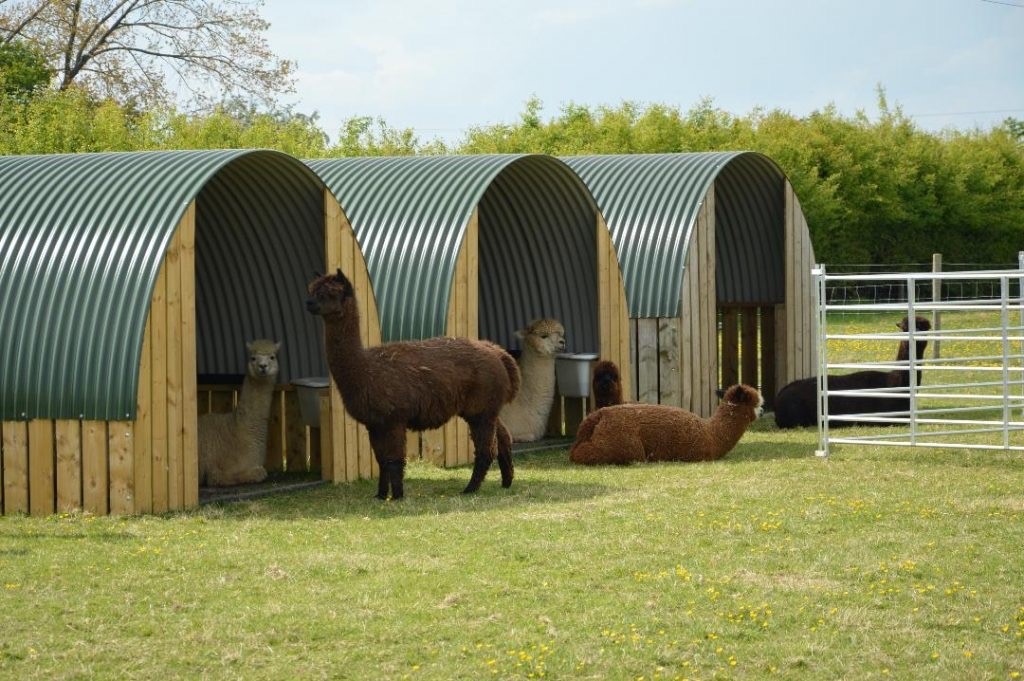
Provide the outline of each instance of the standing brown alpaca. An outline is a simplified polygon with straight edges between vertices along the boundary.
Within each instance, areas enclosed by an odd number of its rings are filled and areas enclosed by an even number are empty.
[[[509,433],[498,417],[501,407],[515,396],[521,380],[515,359],[500,347],[484,340],[444,337],[391,343],[364,349],[360,335],[359,313],[352,285],[339,269],[336,275],[321,276],[309,284],[308,312],[323,317],[326,333],[326,352],[329,368],[349,414],[367,427],[372,447],[380,469],[377,498],[386,499],[390,488],[392,500],[403,497],[406,429],[419,431],[438,428],[455,415],[462,417],[469,426],[475,451],[473,474],[464,492],[477,492],[497,452],[503,487],[511,486],[514,474]]]
[[[594,397],[595,408],[600,408],[624,403],[622,392],[621,377],[618,367],[613,361],[603,360],[595,364],[592,377],[592,390]]]
[[[757,389],[738,383],[726,390],[723,402],[711,418],[705,419],[678,407],[652,404],[627,404],[605,407],[590,414],[582,423],[570,452],[570,461],[580,464],[625,464],[648,461],[702,461],[719,459],[731,451],[749,426],[761,413],[763,400]]]

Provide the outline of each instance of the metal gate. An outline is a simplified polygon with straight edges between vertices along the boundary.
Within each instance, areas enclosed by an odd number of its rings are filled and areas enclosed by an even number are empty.
[[[977,271],[882,274],[827,274],[824,266],[814,267],[819,323],[818,404],[819,456],[828,457],[832,445],[858,444],[976,449],[1024,450],[1024,315],[1024,251],[1019,256],[1018,269]],[[921,331],[911,322],[905,332],[830,332],[844,316],[857,314],[915,318],[919,316],[930,321],[930,329]],[[930,344],[919,358],[914,351],[905,359],[862,362],[863,345],[855,352],[843,348],[881,342],[891,345],[903,342],[916,349],[921,341]],[[901,294],[884,302],[830,298],[828,292],[840,285],[876,284]],[[829,386],[827,375],[853,372],[885,372],[892,377],[886,387]],[[859,398],[857,413],[828,413],[843,411],[839,403],[845,398]],[[879,385],[883,374],[873,373],[847,382]]]

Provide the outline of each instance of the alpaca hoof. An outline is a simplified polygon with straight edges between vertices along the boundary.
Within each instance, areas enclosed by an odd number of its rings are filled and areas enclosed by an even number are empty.
[[[507,480],[505,479],[502,480],[501,485],[504,488],[510,488],[512,484],[513,480],[511,476]]]
[[[479,489],[480,486],[478,485],[469,484],[462,492],[464,494],[469,494],[476,493]]]
[[[385,495],[379,494],[375,494],[374,498],[382,501],[386,501],[388,498],[386,494]]]

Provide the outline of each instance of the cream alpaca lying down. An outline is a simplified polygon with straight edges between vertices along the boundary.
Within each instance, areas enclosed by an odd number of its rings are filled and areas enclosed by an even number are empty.
[[[739,384],[729,388],[715,414],[709,419],[701,418],[686,410],[665,405],[639,404],[625,404],[601,408],[589,415],[582,423],[570,452],[570,461],[581,464],[624,464],[647,461],[701,461],[721,458],[735,446],[750,424],[761,414],[763,401],[759,392],[750,386]]]

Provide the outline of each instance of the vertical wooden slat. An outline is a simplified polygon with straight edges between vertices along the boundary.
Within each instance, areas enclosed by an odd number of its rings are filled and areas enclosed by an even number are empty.
[[[659,318],[658,322],[659,370],[659,401],[663,404],[680,407],[681,403],[680,335],[680,323],[678,318]]]
[[[179,226],[180,240],[180,251],[179,258],[181,295],[179,337],[181,351],[182,471],[182,491],[184,508],[194,508],[198,506],[198,408],[196,400],[197,390],[197,367],[195,301],[195,227],[196,203],[192,200]]]
[[[761,372],[760,370],[761,384],[760,389],[765,402],[765,409],[771,409],[774,405],[774,397],[776,392],[775,363],[776,354],[775,335],[775,316],[773,306],[762,306],[760,312]]]
[[[612,281],[611,269],[612,265],[609,248],[600,245],[608,243],[608,231],[602,216],[598,212],[595,227],[597,236],[595,242],[600,246],[596,249],[597,265],[598,289],[600,293],[598,299],[599,303],[598,316],[598,331],[600,347],[599,352],[603,358],[614,359],[616,348],[612,345],[611,318],[611,312],[607,294]]]
[[[82,463],[81,440],[81,423],[77,420],[57,420],[55,430],[56,448],[57,512],[65,512],[82,508]]]
[[[54,422],[47,419],[35,419],[28,423],[29,453],[29,492],[30,511],[31,515],[46,515],[54,513],[56,507]]]
[[[717,305],[715,273],[715,206],[716,200],[714,184],[706,194],[702,211],[701,240],[701,290],[702,296],[700,317],[702,324],[700,335],[703,373],[701,384],[701,416],[711,416],[717,405],[716,391],[718,374],[717,357]]]
[[[320,395],[320,428],[316,430],[320,438],[320,468],[322,480],[331,480],[334,472],[334,462],[335,450],[332,440],[334,430],[331,426],[331,391],[329,385],[329,391]]]
[[[694,377],[696,372],[694,346],[694,319],[693,302],[695,297],[693,280],[695,276],[696,267],[693,263],[692,250],[687,256],[683,276],[680,307],[680,322],[682,331],[680,360],[681,370],[681,406],[686,410],[694,411],[693,397]]]
[[[748,385],[756,387],[760,384],[758,373],[759,364],[757,334],[757,308],[748,306],[741,309],[741,321],[742,337],[741,346],[742,382]]]
[[[29,464],[28,441],[28,424],[22,421],[5,421],[3,425],[3,456],[4,514],[29,513]]]
[[[723,308],[721,315],[722,324],[721,357],[721,387],[727,387],[739,382],[739,357],[740,353],[739,342],[738,313],[735,307]]]
[[[109,511],[108,468],[108,454],[107,421],[84,420],[82,424],[83,494],[83,510],[98,515],[106,515]]]
[[[140,359],[139,381],[136,418],[134,429],[134,475],[135,512],[140,513],[153,513],[153,492],[152,488],[153,468],[152,419],[152,312],[146,323]]]
[[[357,298],[360,304],[360,330],[363,346],[369,346],[370,342],[369,323],[370,316],[361,312],[367,308],[366,302],[370,297],[369,293],[370,289],[368,273],[358,248],[353,232],[349,241],[351,245],[350,256],[352,264],[352,269],[356,274],[353,281]],[[374,455],[370,444],[368,430],[360,424],[357,428],[359,441],[359,459],[357,475],[362,479],[367,479],[373,477],[373,469]]]
[[[276,472],[285,470],[285,461],[286,439],[285,433],[286,423],[285,408],[283,400],[283,392],[274,389],[268,422],[267,447],[265,466],[267,470]]]
[[[350,456],[349,443],[346,439],[346,423],[349,419],[344,409],[337,386],[332,375],[328,395],[328,414],[321,416],[322,432],[330,448],[330,456],[324,453],[325,464],[322,477],[333,482],[347,481],[347,460]],[[325,229],[325,266],[327,272],[332,272],[342,265],[343,255],[342,241],[346,233],[352,231],[333,195],[325,188],[324,195]],[[350,446],[355,449],[354,441]]]
[[[167,364],[166,392],[167,396],[167,464],[168,468],[167,483],[169,509],[178,510],[184,509],[184,465],[183,448],[184,408],[182,347],[180,342],[182,297],[180,260],[181,252],[181,233],[179,229],[167,250],[165,264],[167,271],[166,303],[167,307],[167,339],[164,348]]]
[[[110,513],[120,515],[131,514],[135,512],[134,504],[133,435],[133,422],[121,421],[110,421],[108,427],[109,485]]]
[[[619,365],[621,376],[629,375],[633,378],[639,365],[639,351],[637,338],[639,333],[638,328],[640,319],[635,318],[629,318],[629,347],[628,362]],[[623,384],[623,393],[624,399],[636,401],[639,399],[638,394],[639,380],[632,380],[632,390],[627,391],[626,386]]]
[[[280,390],[283,400],[283,408],[285,428],[284,440],[287,457],[287,471],[292,472],[309,470],[308,454],[306,446],[306,427],[302,419],[297,390]]]
[[[161,513],[168,510],[168,446],[167,395],[167,358],[165,350],[168,341],[166,298],[167,263],[166,257],[154,286],[154,292],[151,301],[150,321],[152,334],[150,374],[151,386],[152,500],[154,513]]]
[[[659,403],[659,377],[658,320],[654,318],[644,318],[637,321],[637,348],[638,358],[637,377],[639,401],[654,404]]]

